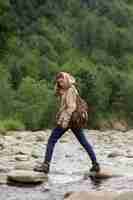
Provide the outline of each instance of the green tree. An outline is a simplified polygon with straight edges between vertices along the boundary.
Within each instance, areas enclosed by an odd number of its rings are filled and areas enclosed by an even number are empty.
[[[23,79],[21,84],[17,92],[17,98],[15,104],[14,102],[16,112],[16,116],[22,121],[23,121],[27,128],[35,130],[36,129],[42,128],[46,126],[49,126],[50,123],[48,125],[47,122],[49,122],[53,123],[49,115],[47,116],[49,108],[50,108],[51,99],[54,100],[52,96],[52,93],[48,87],[45,81],[37,81],[32,78],[28,77],[27,77]]]
[[[13,107],[14,93],[12,89],[11,88],[10,81],[9,83],[10,77],[10,75],[6,69],[7,68],[3,65],[0,65],[0,118],[3,119],[7,117],[14,116],[12,115],[13,113]]]

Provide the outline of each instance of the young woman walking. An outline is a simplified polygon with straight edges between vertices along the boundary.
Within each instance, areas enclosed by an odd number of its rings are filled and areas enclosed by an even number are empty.
[[[60,107],[56,117],[57,126],[53,130],[48,140],[44,161],[40,166],[36,166],[33,170],[40,172],[48,173],[50,168],[50,164],[52,157],[53,151],[56,143],[66,131],[70,128],[79,142],[83,147],[86,151],[90,158],[92,162],[92,166],[90,170],[92,172],[96,172],[96,173],[100,171],[100,167],[97,161],[95,153],[92,147],[87,140],[84,134],[83,128],[75,127],[71,127],[70,124],[72,114],[76,109],[77,104],[76,106],[78,92],[75,86],[75,80],[73,76],[72,77],[69,73],[63,72],[61,72],[57,74],[56,79],[56,95],[60,97]]]

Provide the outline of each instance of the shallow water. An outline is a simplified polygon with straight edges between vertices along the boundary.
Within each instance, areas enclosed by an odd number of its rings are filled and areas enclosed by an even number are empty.
[[[90,159],[86,153],[83,149],[72,134],[67,142],[62,140],[56,145],[51,166],[51,171],[48,177],[48,181],[40,185],[33,186],[7,185],[0,185],[0,200],[62,200],[65,193],[72,191],[120,191],[128,191],[133,190],[133,174],[132,170],[133,166],[133,160],[132,156],[127,156],[127,152],[131,154],[129,155],[133,155],[133,139],[129,133],[127,138],[126,133],[106,132],[86,131],[86,138],[90,141],[94,148],[101,166],[112,171],[113,170],[115,174],[121,174],[121,176],[99,181],[100,180],[92,180],[87,176],[85,176],[89,169],[91,165]],[[112,157],[108,157],[108,155],[115,151],[122,153],[120,156]]]

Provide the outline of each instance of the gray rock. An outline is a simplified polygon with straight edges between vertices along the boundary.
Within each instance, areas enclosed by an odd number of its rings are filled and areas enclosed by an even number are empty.
[[[0,184],[6,184],[7,182],[7,175],[4,173],[0,173]]]
[[[114,199],[115,200],[133,200],[133,191],[128,191],[130,192],[126,192],[119,194],[121,195],[117,195],[119,196]]]
[[[46,140],[46,136],[45,132],[38,132],[36,135],[36,141],[39,142],[44,142]]]
[[[69,194],[71,195],[67,194],[66,193],[64,200],[114,200],[114,199],[118,194],[114,192],[87,192],[84,191],[80,192],[74,192]]]
[[[3,165],[5,164],[1,165],[0,166],[0,173],[5,173],[9,172],[10,168],[6,165],[8,164]]]
[[[123,175],[115,173],[110,170],[104,169],[102,167],[101,171],[95,174],[95,177],[99,179],[106,179],[116,177],[120,177]],[[91,172],[89,172],[89,176],[92,176],[94,174]]]
[[[35,162],[33,161],[20,161],[22,162],[18,162],[16,163],[14,168],[17,170],[33,170],[34,166],[35,166]]]
[[[12,168],[13,170],[13,165],[15,165],[11,162],[11,158],[5,156],[4,158],[4,156],[0,158],[0,173],[6,173],[10,171]],[[9,159],[10,159],[10,160],[9,161]]]
[[[11,171],[7,176],[7,177],[9,181],[13,181],[23,183],[39,183],[47,180],[47,176],[43,173],[40,173],[32,171],[22,170],[13,170],[15,171]]]
[[[31,148],[23,146],[21,149],[21,147],[17,147],[19,148],[15,150],[17,150],[16,154],[25,155],[30,155],[31,153]]]
[[[0,138],[0,151],[4,149],[5,148],[4,143],[4,139],[2,138]]]
[[[119,131],[124,132],[128,130],[128,126],[126,122],[124,121],[112,121],[112,128]]]
[[[35,158],[39,158],[42,154],[41,150],[38,148],[40,147],[33,149],[32,153],[31,151],[31,156]]]
[[[129,154],[125,156],[128,158],[133,158],[133,154]]]
[[[124,155],[120,152],[117,151],[113,152],[112,152],[109,154],[108,155],[109,158],[113,158],[121,156],[122,156]]]
[[[28,161],[29,159],[30,158],[26,155],[16,155],[15,158],[15,160],[20,161]]]

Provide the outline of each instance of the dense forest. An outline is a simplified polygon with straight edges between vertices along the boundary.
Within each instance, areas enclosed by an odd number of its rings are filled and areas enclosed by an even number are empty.
[[[76,78],[80,93],[93,108],[90,118],[90,126],[95,127],[99,120],[109,120],[114,118],[126,120],[130,125],[133,118],[133,24],[133,1],[129,0],[63,0],[0,0],[0,125],[1,129],[21,129],[25,128],[35,130],[53,126],[55,113],[57,109],[57,102],[53,91],[55,74],[59,71],[66,71],[72,73]]]

